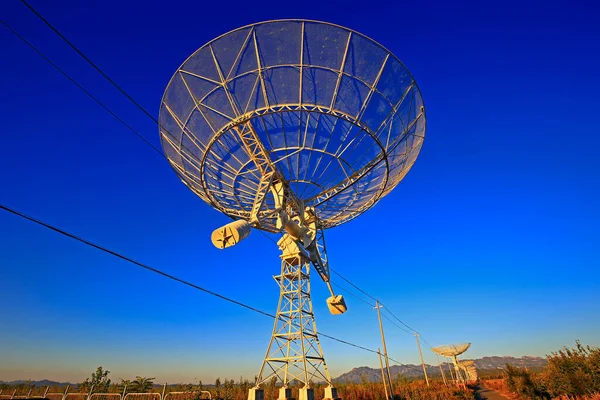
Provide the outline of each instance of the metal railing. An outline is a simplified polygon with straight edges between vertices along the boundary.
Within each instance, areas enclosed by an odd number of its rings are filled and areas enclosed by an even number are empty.
[[[122,393],[93,393],[93,386],[88,393],[75,392],[69,393],[70,387],[68,384],[63,392],[49,392],[50,386],[46,387],[43,395],[32,395],[33,388],[28,388],[26,393],[17,394],[17,388],[12,391],[4,394],[4,390],[0,390],[0,400],[9,399],[16,399],[39,398],[54,400],[188,400],[201,399],[203,395],[207,395],[208,399],[212,400],[212,396],[210,392],[205,390],[193,391],[178,391],[166,392],[167,384],[163,385],[162,393],[155,392],[147,393],[126,393],[126,386]]]
[[[182,395],[186,396],[185,399],[195,399],[197,395],[201,395],[205,394],[209,396],[210,397],[207,398],[212,400],[212,396],[210,392],[202,390],[198,391],[189,391],[177,392],[177,391],[165,393],[167,394],[160,400],[174,400],[169,398],[170,396],[172,397],[173,395],[178,396],[182,396]]]
[[[162,400],[163,395],[160,394],[162,393],[128,393],[124,396],[123,400],[135,400],[133,399],[140,400]]]
[[[99,398],[102,400],[107,400],[111,398],[111,397],[114,398],[118,397],[119,398],[115,400],[121,400],[122,398],[122,394],[118,393],[94,393],[90,395],[88,400],[93,400]]]

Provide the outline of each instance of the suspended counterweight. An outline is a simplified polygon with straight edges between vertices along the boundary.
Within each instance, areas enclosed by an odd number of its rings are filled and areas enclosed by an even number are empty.
[[[221,249],[233,246],[250,235],[251,229],[251,225],[247,222],[243,220],[239,220],[230,223],[213,231],[211,235],[211,240],[214,246]]]

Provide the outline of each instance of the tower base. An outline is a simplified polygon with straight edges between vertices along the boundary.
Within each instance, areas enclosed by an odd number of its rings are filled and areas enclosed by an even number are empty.
[[[314,394],[314,390],[310,388],[300,388],[299,391],[299,399],[297,400],[313,400],[315,399]]]
[[[264,400],[264,390],[257,388],[251,388],[250,390],[249,388],[248,399],[249,400]]]
[[[292,396],[292,391],[291,389],[286,387],[283,387],[279,389],[279,393],[278,400],[294,400],[294,398]]]
[[[330,386],[324,389],[324,396],[323,400],[342,400],[337,394],[337,388]],[[314,390],[310,388],[299,388],[299,400],[315,400]],[[248,400],[264,400],[264,390],[257,388],[250,388],[248,395]],[[291,389],[287,388],[280,388],[279,393],[278,400],[292,400],[293,398],[291,393]]]
[[[338,397],[336,388],[332,386],[329,386],[324,389],[324,400],[340,400],[342,399]]]

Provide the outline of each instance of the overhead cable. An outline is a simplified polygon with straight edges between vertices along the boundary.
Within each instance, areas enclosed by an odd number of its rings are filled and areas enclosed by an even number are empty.
[[[395,319],[403,325],[408,329],[414,333],[417,333],[421,334],[418,331],[408,325],[400,319],[390,310],[386,308],[384,310],[387,312]]]
[[[371,307],[375,307],[373,306],[375,305],[365,300],[359,296],[347,289],[338,284],[331,282],[333,286],[335,286],[350,295],[362,302]]]
[[[393,324],[394,325],[403,331],[407,333],[412,335],[414,333],[407,330],[401,326],[399,325],[390,318],[387,315],[383,314],[383,317]]]
[[[133,104],[155,123],[160,126],[159,121],[147,110],[140,104],[96,64],[45,18],[32,6],[26,0],[20,0],[24,5],[90,65]],[[141,139],[161,156],[166,158],[163,152],[151,143],[143,136],[118,116],[106,105],[88,91],[80,84],[46,56],[43,53],[5,22],[0,19],[0,22],[16,36],[31,48],[68,79],[122,124],[129,130]],[[357,290],[371,299],[383,305],[379,300],[362,289],[330,267],[330,270]],[[388,309],[384,308],[392,317],[414,333],[418,333],[418,331],[408,325],[400,319]],[[369,305],[368,302],[347,290],[342,288],[343,290]],[[261,231],[266,237],[275,242],[274,240]],[[427,343],[425,339],[422,340]]]
[[[25,0],[21,0],[22,3],[54,32],[80,56],[96,70],[110,83],[141,111],[158,125],[158,120],[142,106],[120,86],[92,61],[76,46],[70,41],[56,28]]]
[[[122,119],[106,105],[82,86],[82,85],[73,78],[62,69],[30,42],[21,35],[7,23],[0,19],[0,23],[6,27],[10,31],[18,38],[22,41],[64,76],[82,91],[99,105],[113,117],[152,148],[155,151],[163,157],[164,155],[161,150],[160,150],[151,143],[142,135]]]
[[[30,42],[21,35],[13,28],[4,21],[0,20],[3,25],[17,37],[32,49],[46,61],[106,111],[129,130],[141,139],[155,151],[163,157],[165,156],[160,150],[151,143],[142,135],[122,119],[106,105],[96,97],[49,58]],[[368,297],[378,302],[378,300],[360,288],[342,275],[331,268],[329,269],[356,289]],[[335,285],[371,307],[373,305],[357,295],[348,290],[343,288],[339,285]],[[275,243],[277,242],[260,229],[259,231],[267,238]],[[405,326],[408,326],[394,315],[391,311],[386,310]],[[40,15],[40,18],[56,31],[56,29],[51,25]],[[93,64],[86,56],[78,50],[75,50],[79,53],[87,60]],[[115,83],[105,73],[101,72],[110,82]],[[40,14],[25,2],[23,3],[31,8],[36,15]],[[127,94],[125,95],[137,105],[139,104]],[[156,119],[150,115],[151,119],[158,124]],[[63,38],[65,37],[57,31],[57,33]],[[66,38],[64,39],[71,44]]]
[[[121,259],[145,269],[191,287],[227,301],[268,317],[275,318],[273,314],[263,311],[207,289],[147,265],[102,246],[89,241],[81,237],[66,231],[50,224],[42,221],[33,217],[29,216],[7,206],[0,204],[0,208],[19,217],[23,218],[75,240],[97,249]]]
[[[27,220],[70,238],[123,260],[150,271],[208,294],[229,302],[247,309],[254,312],[274,319],[275,315],[261,310],[195,284],[140,262],[100,245],[94,243],[88,240],[50,224],[25,214],[7,206],[0,204],[0,209]],[[344,344],[373,353],[377,353],[377,351],[323,333],[319,333],[319,335]]]
[[[330,271],[337,275],[338,276],[356,289],[368,297],[377,302],[379,300],[369,294],[363,290],[346,278],[330,267]]]

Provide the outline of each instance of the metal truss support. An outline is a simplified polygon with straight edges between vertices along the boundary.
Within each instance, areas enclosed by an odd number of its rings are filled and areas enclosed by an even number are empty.
[[[235,127],[234,129],[237,133],[248,155],[262,175],[268,175],[274,173],[274,167],[262,142],[254,130],[250,122],[246,122],[244,125]]]
[[[460,367],[460,363],[458,360],[457,356],[453,356],[452,359],[454,367],[457,384],[465,386],[467,381],[465,372],[461,366]]]
[[[325,243],[324,232],[322,228],[318,228],[316,232],[315,241],[317,260],[313,264],[322,278],[326,283],[329,283],[330,275],[328,260]]]
[[[290,210],[293,214],[302,214],[302,208],[298,199],[290,188],[288,183],[277,171],[275,166],[270,158],[269,153],[265,148],[260,138],[254,129],[250,121],[246,121],[241,125],[233,128],[237,134],[248,156],[256,166],[261,175],[261,179],[257,189],[250,217],[251,222],[260,226],[260,221],[258,215],[263,204],[265,197],[275,179],[283,185],[285,193],[284,201],[291,207]]]
[[[265,200],[266,196],[270,189],[275,171],[272,171],[262,176],[257,189],[250,218],[250,222],[253,224],[260,225],[259,212],[262,207]]]
[[[280,297],[271,339],[254,388],[250,390],[248,399],[263,398],[260,386],[264,383],[274,380],[282,384],[279,400],[291,399],[291,392],[289,386],[299,386],[299,400],[313,400],[314,396],[311,385],[318,382],[325,382],[329,385],[325,390],[325,399],[337,399],[337,394],[328,371],[318,337],[310,293],[310,259],[307,251],[287,233],[277,242],[282,251],[281,274],[275,277],[280,287]]]

